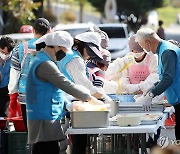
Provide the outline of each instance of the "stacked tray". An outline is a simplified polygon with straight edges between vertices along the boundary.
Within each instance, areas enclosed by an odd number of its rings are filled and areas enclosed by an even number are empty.
[[[143,113],[145,112],[142,107],[142,104],[132,103],[128,103],[128,102],[126,103],[119,103],[118,113]],[[165,108],[165,104],[163,103],[155,103],[153,104],[152,105],[151,110],[148,112],[155,112],[160,111],[158,112],[163,112]]]
[[[128,113],[127,116],[131,115],[133,118],[133,114],[135,116],[141,117],[141,123],[139,124],[144,125],[151,125],[155,124],[160,120],[162,119],[163,115],[163,113],[161,112],[148,113],[150,112],[146,113],[148,112],[144,113]],[[109,123],[111,126],[115,126],[119,125],[117,123],[117,117],[121,115],[121,114],[119,114],[109,119]],[[121,113],[123,114],[125,113]]]

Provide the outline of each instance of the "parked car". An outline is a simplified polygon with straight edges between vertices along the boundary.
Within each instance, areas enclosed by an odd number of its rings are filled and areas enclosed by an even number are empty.
[[[0,37],[5,36],[12,38],[15,42],[17,44],[19,44],[21,42],[26,41],[30,39],[34,38],[34,34],[32,33],[11,33],[13,34],[9,34],[1,35]]]
[[[128,53],[129,51],[128,41],[129,33],[127,24],[109,23],[107,24],[101,24],[97,25],[99,28],[107,33],[109,37],[109,45],[108,49],[111,53],[112,59],[115,59],[119,57],[122,57]]]
[[[60,24],[56,25],[53,29],[55,31],[64,30],[70,33],[73,37],[78,34],[81,33],[88,31],[92,29],[94,25],[93,23],[77,23],[73,24]]]
[[[108,34],[109,38],[109,45],[108,49],[111,53],[112,57],[112,59],[116,59],[118,57],[122,57],[129,52],[128,41],[129,33],[127,24],[119,24],[113,23],[110,23],[106,24],[100,24],[95,26],[97,26]],[[80,23],[76,24],[60,24],[56,25],[53,29],[55,31],[64,30],[69,32],[73,37],[78,34],[81,33],[85,32],[89,30],[92,30],[94,25],[96,24],[90,23]]]

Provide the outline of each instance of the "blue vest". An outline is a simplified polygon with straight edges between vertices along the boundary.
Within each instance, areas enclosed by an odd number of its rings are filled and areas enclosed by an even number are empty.
[[[57,120],[61,118],[63,113],[64,101],[64,92],[60,89],[53,85],[52,83],[39,80],[36,75],[36,70],[38,66],[42,63],[46,61],[52,61],[51,57],[46,53],[42,51],[39,51],[36,56],[35,60],[30,69],[27,77],[26,94],[27,116],[28,120]]]
[[[11,58],[7,59],[5,63],[4,64],[3,66],[1,62],[0,65],[0,71],[1,77],[0,88],[2,88],[8,86],[9,81],[10,67],[11,62]]]
[[[21,69],[21,73],[19,81],[19,93],[23,93],[24,95],[26,86],[27,75],[29,71],[30,67],[32,64],[34,60],[35,57],[36,56],[31,53],[27,53],[27,54]],[[24,43],[21,43],[19,46],[19,58],[21,64],[24,56]],[[34,43],[37,39],[38,38],[34,38],[28,41],[28,49],[34,50],[35,52],[36,48]]]
[[[72,60],[72,59],[80,57],[76,51],[72,50],[73,51],[69,51],[67,52],[65,57],[59,61],[57,61],[57,64],[59,69],[64,75],[65,76],[71,81],[74,82],[68,73],[66,69],[66,64]]]
[[[180,103],[180,48],[179,48],[171,43],[166,41],[162,41],[159,47],[158,62],[158,70],[160,78],[161,81],[162,79],[164,70],[161,59],[162,57],[163,52],[166,50],[172,50],[176,53],[177,57],[176,71],[175,78],[174,77],[173,82],[169,88],[165,91],[165,95],[167,99],[169,104],[174,106],[175,105],[179,103]]]

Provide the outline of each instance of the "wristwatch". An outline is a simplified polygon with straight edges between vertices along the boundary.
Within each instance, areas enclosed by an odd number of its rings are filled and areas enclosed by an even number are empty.
[[[149,92],[148,95],[153,98],[154,96],[155,95],[151,92]]]

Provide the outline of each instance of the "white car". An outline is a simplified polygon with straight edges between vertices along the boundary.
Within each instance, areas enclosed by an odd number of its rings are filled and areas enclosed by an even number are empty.
[[[1,37],[4,36],[12,38],[15,42],[16,44],[20,44],[18,43],[29,40],[33,38],[34,38],[34,34],[32,33],[13,33],[11,34],[6,34],[1,36]]]
[[[109,37],[109,45],[108,49],[111,53],[112,59],[113,60],[119,57],[123,57],[125,55],[129,52],[128,40],[129,34],[127,24],[109,23],[107,24],[101,24],[97,25],[101,30],[106,32]]]
[[[56,31],[64,30],[70,33],[73,37],[78,34],[81,33],[86,32],[92,29],[94,25],[93,23],[77,23],[73,24],[59,24],[54,27],[53,30]]]
[[[94,25],[95,26],[98,26],[99,28],[107,33],[109,37],[109,45],[108,49],[111,53],[112,57],[112,60],[116,59],[118,57],[122,57],[129,52],[128,42],[128,38],[129,36],[127,24],[115,24],[117,23],[102,24],[96,25],[92,23],[78,23],[74,24],[60,24],[56,25],[53,29],[55,31],[64,30],[69,32],[73,37],[78,34],[81,33],[91,30],[93,30]]]

